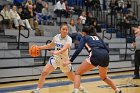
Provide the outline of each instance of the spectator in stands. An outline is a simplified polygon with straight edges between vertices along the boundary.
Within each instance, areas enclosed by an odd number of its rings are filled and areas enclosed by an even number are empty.
[[[49,22],[51,22],[49,21],[53,19],[52,18],[49,8],[48,4],[46,3],[43,9],[42,8],[42,12],[43,24],[45,21],[45,24]]]
[[[83,11],[80,16],[79,19],[80,17],[82,25],[85,25],[86,23],[86,12]]]
[[[38,13],[42,13],[43,6],[42,1],[43,0],[37,0],[36,7],[37,5],[36,12]]]
[[[19,17],[20,15],[22,22],[23,20],[24,25],[27,29],[32,30],[32,29],[27,18],[25,10],[24,12],[22,7],[19,7],[18,11]]]
[[[101,10],[101,6],[100,3],[101,5],[100,1],[102,0],[92,0],[91,3],[91,5],[92,9],[100,11],[98,10]]]
[[[72,39],[76,46],[78,45],[81,38],[81,34],[77,32],[77,29],[75,24],[75,20],[74,19],[70,19],[70,21],[68,25],[69,31],[69,35]]]
[[[66,17],[68,17],[68,13],[66,9],[66,7],[64,1],[65,0],[61,0],[57,2],[54,8],[54,13],[58,16],[56,17],[61,17],[62,15],[62,14]]]
[[[112,14],[116,13],[116,10],[118,6],[118,1],[116,0],[111,0],[109,6],[111,10],[111,13],[114,13]]]
[[[134,71],[134,75],[133,79],[140,79],[139,71],[140,61],[140,50],[136,48],[134,60],[135,70]],[[137,28],[133,28],[134,31],[136,35],[136,37],[139,37],[140,35],[140,26]],[[132,44],[132,47],[136,47],[136,43],[134,41]]]
[[[34,20],[35,22],[37,21],[33,19],[37,19],[33,17],[35,17],[36,16],[33,10],[33,6],[32,5],[28,5],[25,12],[26,12],[26,16],[29,21],[30,24],[32,29],[35,29],[34,25]]]
[[[2,14],[4,18],[4,22],[3,20],[4,24],[8,25],[7,26],[7,28],[12,28],[11,21],[10,13],[8,9],[8,5],[3,5],[3,8],[1,12],[1,16]]]
[[[122,13],[124,14],[128,14],[128,12],[127,3],[125,2],[122,7]]]
[[[94,28],[95,32],[101,32],[101,26],[97,24],[97,19],[96,18],[92,18],[91,21],[91,26]]]
[[[37,3],[33,6],[37,6],[34,8],[35,14],[36,12],[36,17],[39,24],[41,24],[41,23],[43,19],[42,16],[43,18],[42,13],[42,9],[44,8],[42,0],[37,0]]]
[[[33,5],[32,0],[27,0],[26,5],[25,3],[25,8],[29,6],[27,5]]]
[[[44,32],[41,30],[40,29],[38,25],[38,21],[35,19],[37,19],[36,16],[35,11],[34,13],[33,6],[32,5],[28,5],[27,9],[26,10],[26,14],[27,16],[32,29],[35,29],[36,32],[35,33],[36,36],[44,35]]]
[[[86,12],[90,11],[89,10],[90,7],[91,9],[91,0],[84,0],[84,1],[86,8]]]
[[[128,17],[127,15],[127,20],[132,21],[137,21],[139,19],[135,16],[137,15],[133,15],[135,14],[131,11],[128,11],[128,15],[127,13]]]
[[[77,32],[81,34],[83,26],[81,23],[81,19],[79,18],[77,18],[76,28]]]
[[[86,16],[87,14],[86,19],[85,25],[89,26],[91,24],[91,20],[93,17],[91,13],[90,12],[86,12]]]
[[[131,0],[128,0],[127,3],[127,8],[131,8],[131,4],[132,4]]]
[[[74,19],[70,19],[70,21],[68,25],[69,30],[69,34],[71,38],[72,36],[72,40],[76,40],[77,32],[76,28],[75,21]]]
[[[24,0],[13,0],[13,4],[17,6],[21,6]]]
[[[71,18],[72,14],[76,11],[74,11],[74,7],[69,5],[68,4],[67,0],[65,0],[66,11],[68,12],[68,16],[69,14]]]
[[[11,18],[14,23],[15,28],[18,29],[19,29],[19,26],[22,25],[23,26],[24,25],[23,22],[20,17],[18,13],[17,12],[17,8],[14,4],[12,7],[12,9],[10,9],[10,14]]]

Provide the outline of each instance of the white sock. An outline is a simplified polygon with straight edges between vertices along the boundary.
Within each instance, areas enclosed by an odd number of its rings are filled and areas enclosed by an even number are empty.
[[[79,89],[74,89],[74,93],[78,93]]]
[[[79,87],[80,90],[84,90],[84,87],[82,86]]]
[[[42,88],[37,88],[37,90],[40,90]]]
[[[116,87],[115,91],[118,92],[121,90],[117,88]]]

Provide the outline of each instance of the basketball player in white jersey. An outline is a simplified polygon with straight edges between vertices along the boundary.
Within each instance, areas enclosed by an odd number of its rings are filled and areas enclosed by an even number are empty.
[[[74,81],[75,74],[73,73],[72,69],[72,65],[70,64],[66,66],[63,65],[63,63],[69,60],[69,50],[72,44],[72,40],[71,37],[68,36],[68,28],[66,24],[62,24],[60,27],[60,34],[58,34],[55,36],[54,37],[51,43],[48,44],[43,46],[40,46],[38,47],[42,50],[43,49],[50,49],[55,48],[55,50],[54,51],[50,51],[51,54],[52,52],[53,56],[50,57],[48,64],[47,63],[45,67],[44,67],[40,77],[38,83],[37,89],[34,90],[30,93],[39,93],[39,90],[42,88],[45,81],[46,76],[50,74],[52,72],[58,67],[62,70],[61,71],[65,73],[68,78],[72,81]],[[79,87],[81,88],[81,92],[83,93],[87,93],[87,92],[83,87]]]

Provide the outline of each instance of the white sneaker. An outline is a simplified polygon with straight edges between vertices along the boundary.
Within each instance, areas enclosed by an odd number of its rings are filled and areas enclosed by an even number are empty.
[[[77,93],[79,92],[74,91],[71,93]]]
[[[122,93],[121,89],[119,92],[114,92],[117,93]]]
[[[36,89],[31,92],[32,93],[39,93],[39,90]]]
[[[84,93],[88,93],[88,91],[87,90],[83,88],[84,89],[80,89],[79,88],[80,92]]]

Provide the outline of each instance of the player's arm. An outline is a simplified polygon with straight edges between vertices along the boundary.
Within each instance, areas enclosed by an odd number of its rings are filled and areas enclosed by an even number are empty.
[[[45,49],[49,49],[54,48],[55,45],[54,42],[52,42],[46,45],[40,46],[38,47],[42,50]]]
[[[80,43],[78,47],[72,56],[70,60],[72,63],[74,60],[79,54],[82,50],[85,45],[85,41],[84,38],[81,38]]]
[[[63,46],[64,47],[57,51],[53,51],[51,52],[55,55],[60,54],[64,52],[68,49],[69,49],[71,45],[69,44],[71,43],[67,43]]]

